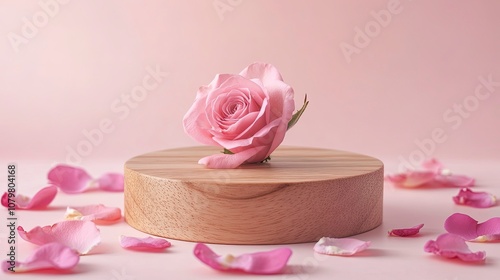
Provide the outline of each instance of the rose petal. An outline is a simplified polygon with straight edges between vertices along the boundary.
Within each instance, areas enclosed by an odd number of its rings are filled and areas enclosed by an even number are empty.
[[[321,254],[334,255],[340,255],[347,256],[355,254],[362,251],[366,249],[370,246],[371,242],[369,241],[364,241],[352,238],[335,238],[323,237],[316,243],[314,247],[314,251]]]
[[[81,207],[68,207],[65,214],[65,220],[79,220],[94,221],[98,222],[103,221],[118,221],[121,217],[121,212],[120,208],[114,207],[108,207],[101,204],[96,205],[89,205]]]
[[[401,187],[403,187],[403,185],[402,185],[405,181],[407,176],[405,175],[407,174],[396,174],[392,175],[388,174],[389,175],[386,175],[384,179],[389,182],[396,186]]]
[[[446,233],[437,237],[435,241],[430,239],[424,246],[424,251],[448,258],[454,258],[456,257],[464,261],[470,262],[473,261],[480,261],[484,260],[486,256],[484,251],[472,252],[468,247],[464,239],[460,236],[454,234]]]
[[[396,186],[406,188],[410,188],[426,186],[457,187],[472,187],[475,183],[475,179],[464,175],[451,174],[449,170],[443,168],[443,165],[435,159],[430,159],[422,163],[422,170],[410,170],[403,173],[392,175],[388,175],[384,178]]]
[[[183,126],[186,133],[192,137],[197,141],[203,144],[212,145],[218,145],[212,138],[213,135],[210,132],[211,126],[207,119],[203,117],[206,113],[205,106],[206,108],[206,100],[209,93],[218,88],[225,82],[230,78],[234,76],[229,74],[218,74],[211,83],[207,86],[203,86],[199,88],[197,92],[195,101],[192,106],[186,114],[183,119]]]
[[[462,188],[471,187],[475,185],[475,179],[467,176],[461,175],[453,175],[455,174],[444,175],[440,174],[435,177],[435,181],[445,187],[458,187]]]
[[[271,144],[270,150],[273,151],[280,145],[283,140],[288,129],[288,122],[292,119],[295,108],[294,91],[292,87],[281,81],[275,80],[264,84],[268,92],[269,96],[269,106],[274,115],[282,117],[277,119],[281,121],[276,130],[275,135]]]
[[[92,179],[86,171],[81,168],[64,165],[58,165],[49,171],[48,176],[49,182],[59,187],[63,192],[72,194],[77,193],[83,192],[89,185]]]
[[[275,120],[270,122],[264,127],[259,130],[253,137],[242,139],[229,139],[219,138],[215,139],[218,144],[230,150],[235,153],[248,149],[248,147],[267,147],[266,152],[269,151],[269,146],[277,135],[273,132],[282,124],[280,119]],[[265,153],[264,158],[268,156]]]
[[[235,168],[237,167],[256,154],[261,150],[266,147],[257,147],[255,148],[251,148],[247,150],[238,153],[232,154],[217,154],[205,157],[199,160],[198,164],[204,164],[208,168]]]
[[[389,233],[390,236],[396,236],[403,237],[412,236],[418,234],[420,230],[424,225],[425,224],[421,224],[408,228],[406,228],[392,229]]]
[[[276,80],[283,81],[282,77],[280,73],[276,67],[270,64],[260,62],[256,62],[251,64],[240,72],[240,75],[248,79],[259,79],[265,83],[269,81],[274,81]]]
[[[43,188],[36,193],[32,198],[19,194],[18,193],[14,199],[15,201],[15,208],[21,210],[37,209],[41,209],[45,208],[52,202],[55,197],[57,193],[57,186],[48,186]],[[8,194],[7,192],[1,197],[1,202],[3,206],[8,207]]]
[[[29,242],[39,245],[43,245],[48,243],[57,242],[69,247],[75,250],[81,254],[86,254],[94,247],[100,243],[100,231],[93,222],[87,221],[70,220],[57,223],[51,226],[42,227],[38,226],[27,232],[20,226],[18,228],[18,232],[20,237]]]
[[[120,192],[124,191],[124,178],[122,174],[114,173],[108,173],[103,175],[96,180],[96,184],[98,188],[102,190],[116,192]]]
[[[434,158],[430,158],[432,159],[424,160],[421,164],[422,168],[425,170],[430,171],[436,174],[441,172],[444,168],[443,164],[436,159]]]
[[[72,249],[59,243],[48,243],[38,248],[23,262],[16,261],[13,269],[8,260],[2,263],[2,270],[6,272],[25,272],[44,269],[66,270],[74,267],[78,264],[80,255]]]
[[[474,219],[467,215],[459,213],[455,213],[446,219],[444,226],[447,231],[454,234],[458,235],[465,239],[470,241],[485,242],[500,240],[500,217],[495,217],[488,220],[482,223],[479,223]]]
[[[403,187],[416,187],[424,185],[431,182],[435,178],[435,174],[431,172],[427,171],[411,171],[406,174],[406,180],[402,183]]]
[[[220,256],[213,252],[206,244],[198,243],[194,249],[194,253],[197,258],[204,263],[214,269],[222,271],[242,271],[254,274],[273,274],[280,273],[286,265],[292,253],[292,251],[288,248],[281,248],[269,251],[246,254],[241,255],[236,257],[231,255]]]
[[[465,205],[478,208],[487,208],[496,205],[496,197],[490,193],[484,192],[475,192],[468,188],[464,188],[459,191],[458,195],[453,197],[454,202],[459,205]]]
[[[469,216],[464,214],[459,213],[455,213],[448,217],[445,221],[444,226],[445,230],[451,233],[458,235],[467,240],[471,240],[478,237],[477,230],[477,226],[478,222]]]
[[[269,100],[265,99],[260,107],[260,111],[249,112],[243,116],[238,119],[225,130],[222,139],[227,138],[230,134],[233,139],[245,139],[253,137],[262,127],[265,127],[268,121],[264,118],[268,105],[268,101]],[[228,146],[227,149],[232,148]],[[214,137],[214,140],[218,141]]]
[[[49,182],[59,187],[63,192],[73,194],[83,192],[91,187],[96,187],[100,190],[118,192],[123,191],[124,187],[124,179],[122,174],[114,173],[107,173],[95,180],[83,169],[81,168],[65,165],[58,165],[49,171],[48,176]]]
[[[432,172],[428,171],[408,171],[407,173],[403,174],[390,175],[386,176],[386,180],[390,182],[399,187],[406,188],[410,188],[419,187],[431,182],[432,182],[436,175]]]
[[[152,237],[140,238],[125,236],[121,235],[123,236],[120,236],[120,243],[121,247],[131,249],[140,249],[144,250],[153,249],[151,250],[159,249],[163,249],[167,248],[171,246],[170,242],[162,238],[154,238]]]
[[[500,240],[500,217],[495,217],[477,225],[477,231],[478,237],[473,241],[482,242],[496,241]]]

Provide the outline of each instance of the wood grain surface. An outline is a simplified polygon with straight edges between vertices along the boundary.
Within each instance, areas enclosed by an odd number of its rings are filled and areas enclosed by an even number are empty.
[[[197,163],[200,158],[221,151],[213,147],[193,147],[158,151],[131,158],[125,165],[125,219],[132,227],[149,234],[175,239],[197,242],[229,244],[276,244],[313,242],[324,236],[335,237],[346,237],[367,231],[380,225],[382,221],[383,181],[383,163],[373,157],[337,150],[283,146],[277,149],[268,163],[243,165],[236,169],[208,169]]]

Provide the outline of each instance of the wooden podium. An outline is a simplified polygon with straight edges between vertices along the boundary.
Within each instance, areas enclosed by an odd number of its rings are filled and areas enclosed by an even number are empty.
[[[148,234],[186,241],[227,244],[276,244],[314,242],[323,237],[345,237],[371,230],[382,223],[383,181],[383,163],[376,158],[349,152],[324,149],[283,146],[274,151],[268,163],[243,165],[236,169],[208,169],[196,163],[201,158],[221,151],[213,147],[196,147],[162,150],[138,156],[127,161],[125,165],[125,219],[129,225]]]

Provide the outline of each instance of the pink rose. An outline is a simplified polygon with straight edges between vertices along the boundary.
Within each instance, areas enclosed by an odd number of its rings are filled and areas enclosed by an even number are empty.
[[[233,154],[216,154],[200,159],[199,163],[205,165],[209,168],[234,168],[244,163],[254,163],[264,161],[280,144],[283,140],[294,110],[294,93],[292,88],[284,82],[278,70],[272,64],[254,63],[249,66],[238,75],[228,74],[218,74],[209,85],[200,87],[194,103],[185,116],[183,121],[185,131],[194,139],[204,144],[219,146],[228,150]]]

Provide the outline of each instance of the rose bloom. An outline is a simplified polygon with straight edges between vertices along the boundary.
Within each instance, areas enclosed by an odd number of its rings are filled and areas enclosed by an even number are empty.
[[[244,163],[256,163],[267,159],[283,140],[294,110],[294,93],[292,87],[285,83],[277,69],[272,64],[254,63],[243,70],[239,75],[227,74],[218,74],[210,84],[199,88],[194,103],[185,116],[183,122],[186,133],[196,140],[204,144],[218,146],[228,150],[234,154],[226,154],[220,153],[202,158],[199,162],[209,168],[235,168]]]

